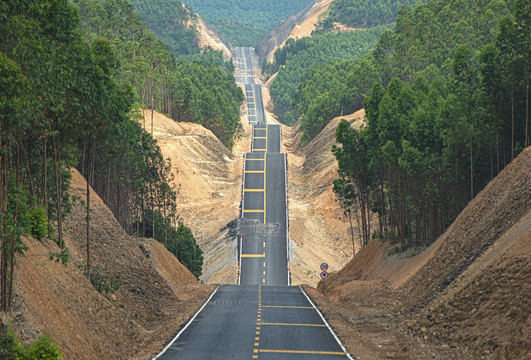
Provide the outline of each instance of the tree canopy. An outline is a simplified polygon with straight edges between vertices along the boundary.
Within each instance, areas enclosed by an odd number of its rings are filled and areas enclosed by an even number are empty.
[[[183,2],[208,21],[217,27],[229,41],[234,46],[255,46],[267,31],[273,28],[284,19],[299,12],[312,2],[311,0],[264,0],[260,1],[248,0],[185,0]],[[134,0],[137,1],[147,1],[145,0]]]
[[[369,194],[369,200],[358,204],[367,215],[371,211],[377,213],[379,220],[378,233],[397,240],[404,246],[422,246],[430,243],[449,226],[465,205],[529,143],[529,92],[531,53],[531,34],[529,0],[486,2],[475,0],[465,2],[457,1],[429,0],[412,8],[405,6],[400,9],[395,29],[382,33],[375,49],[357,64],[366,63],[375,69],[375,81],[368,95],[359,94],[347,97],[351,103],[363,101],[368,124],[360,131],[353,129],[345,121],[337,128],[336,139],[340,145],[334,151],[338,161],[340,179],[355,186],[358,194]],[[370,240],[370,232],[363,235],[365,243]],[[329,97],[322,102],[335,100]]]

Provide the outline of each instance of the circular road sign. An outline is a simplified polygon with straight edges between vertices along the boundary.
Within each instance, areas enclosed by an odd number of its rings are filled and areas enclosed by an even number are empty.
[[[320,275],[323,280],[327,278],[328,277],[328,273],[326,271],[322,271]]]
[[[320,265],[320,269],[323,271],[327,271],[328,269],[328,265],[327,263],[323,263]]]

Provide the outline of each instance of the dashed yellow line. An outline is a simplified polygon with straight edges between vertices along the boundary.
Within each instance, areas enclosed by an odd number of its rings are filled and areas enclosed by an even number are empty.
[[[343,352],[323,351],[314,351],[294,350],[282,350],[264,349],[260,349],[259,352],[262,353],[276,353],[297,354],[310,354],[331,355],[343,355],[344,357],[345,353]]]
[[[291,323],[262,323],[262,325],[275,326],[296,326],[315,327],[326,327],[326,325],[322,324],[309,324]]]
[[[267,305],[262,306],[265,308],[281,308],[298,309],[314,309],[313,307],[301,306],[281,306]]]

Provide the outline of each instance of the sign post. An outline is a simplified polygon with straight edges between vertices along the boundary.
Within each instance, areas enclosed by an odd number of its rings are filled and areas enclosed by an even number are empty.
[[[325,297],[325,280],[328,276],[328,271],[327,273],[328,268],[328,264],[326,263],[322,263],[320,267],[320,268],[322,271],[320,275],[320,276],[323,280],[323,297]]]

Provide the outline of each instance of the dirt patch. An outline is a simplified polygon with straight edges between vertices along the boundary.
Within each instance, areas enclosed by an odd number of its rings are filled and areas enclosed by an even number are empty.
[[[283,150],[288,153],[288,188],[290,231],[290,237],[294,244],[294,254],[293,279],[294,283],[303,283],[315,286],[318,282],[319,265],[323,262],[329,263],[331,271],[337,271],[345,266],[352,257],[353,247],[350,237],[350,226],[332,191],[332,182],[337,176],[337,162],[331,151],[335,141],[335,130],[341,118],[345,119],[358,128],[364,123],[364,110],[355,113],[333,119],[317,137],[304,147],[298,146],[301,135],[298,127],[289,127],[283,126],[282,139]],[[356,242],[356,250],[359,246],[359,238]],[[357,228],[355,234],[357,238]]]
[[[340,272],[331,275],[326,284],[327,298],[321,297],[322,282],[317,290],[308,289],[352,355],[368,359],[396,358],[509,359],[529,359],[531,351],[531,305],[529,300],[531,269],[531,148],[529,147],[492,181],[463,211],[448,230],[431,246],[419,255],[411,258],[405,254],[386,256],[393,245],[376,240],[359,252],[353,260]]]
[[[98,196],[92,192],[91,232],[92,236],[91,259],[93,266],[98,266],[106,276],[111,276],[121,281],[121,288],[114,294],[99,293],[84,275],[82,266],[86,265],[85,226],[85,208],[78,200],[65,222],[65,243],[72,254],[67,267],[49,260],[49,253],[58,251],[56,244],[49,240],[39,241],[30,237],[24,241],[30,248],[25,257],[19,258],[16,274],[14,308],[11,318],[12,327],[24,341],[29,341],[44,333],[48,334],[62,349],[65,359],[116,359],[135,358],[142,352],[142,359],[155,353],[204,302],[213,290],[212,286],[200,285],[193,275],[170,254],[152,239],[133,238],[127,235]],[[85,199],[85,183],[83,177],[74,170],[71,193]]]
[[[228,61],[232,56],[230,50],[226,44],[228,43],[222,36],[218,31],[208,26],[205,22],[200,16],[196,14],[196,20],[194,21],[194,25],[198,32],[199,38],[199,46],[203,49],[208,49],[208,48],[219,51],[222,51],[225,61]]]
[[[183,222],[191,228],[204,254],[204,264],[202,280],[207,283],[217,283],[222,282],[235,284],[237,280],[237,244],[225,228],[227,224],[239,217],[241,197],[243,162],[243,155],[250,147],[251,126],[243,125],[243,136],[235,142],[233,152],[229,151],[211,132],[200,125],[192,123],[177,122],[157,112],[153,112],[154,136],[158,143],[164,156],[171,160],[174,179],[173,184],[177,190],[178,213]],[[151,110],[144,110],[147,130],[151,128]],[[247,119],[243,117],[242,122]]]

